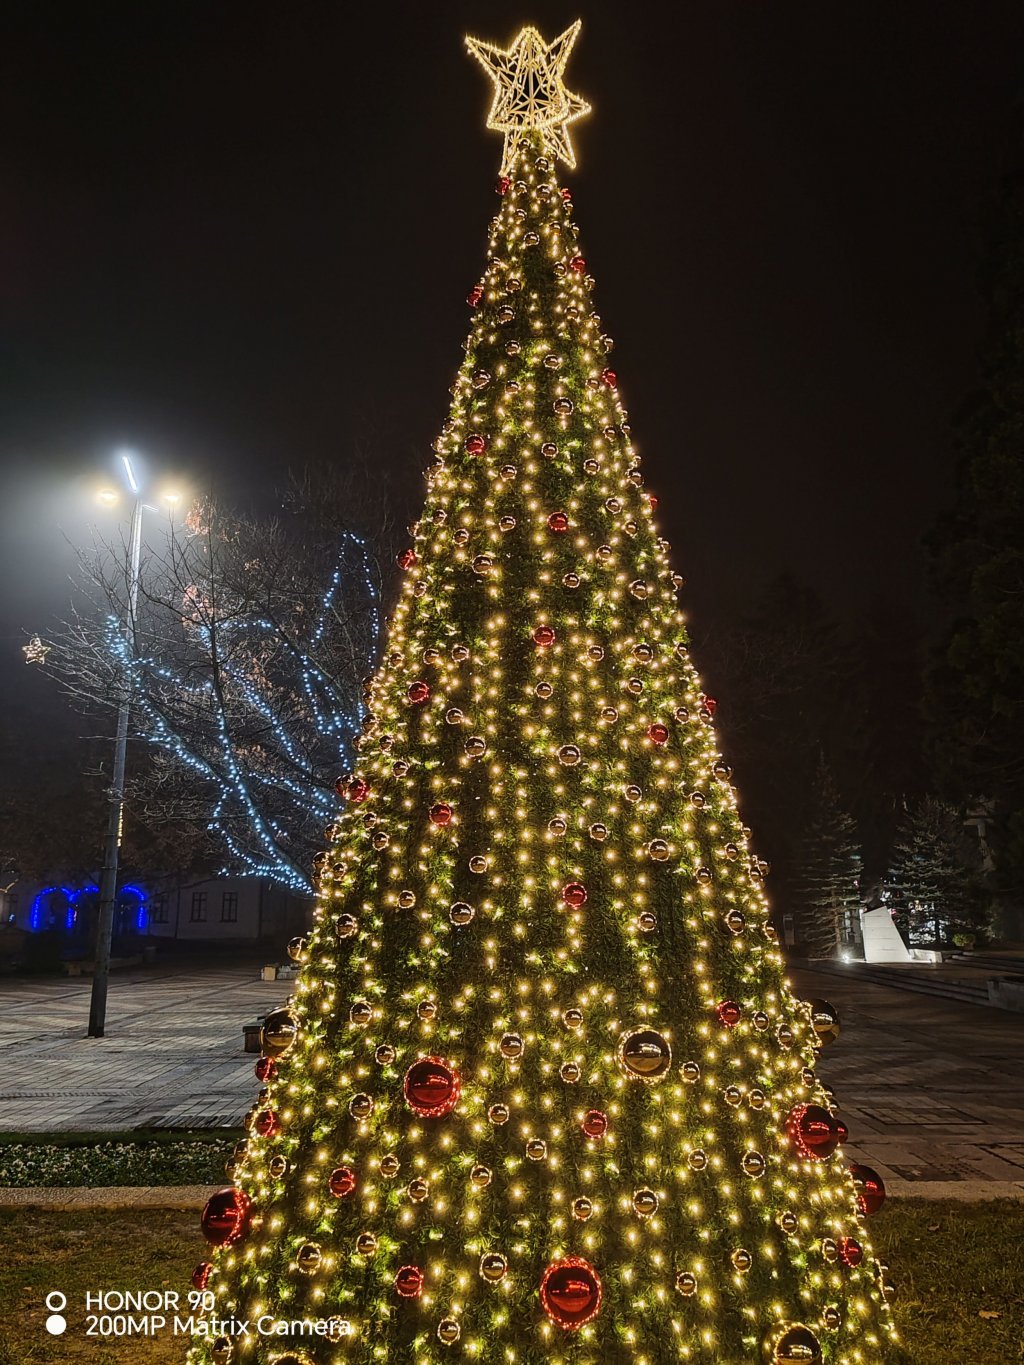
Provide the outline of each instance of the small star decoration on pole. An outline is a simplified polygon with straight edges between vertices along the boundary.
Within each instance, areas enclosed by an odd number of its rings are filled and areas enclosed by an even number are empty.
[[[507,51],[476,38],[466,37],[466,46],[485,68],[495,87],[494,99],[487,120],[487,127],[505,133],[502,174],[510,170],[526,133],[530,130],[540,130],[547,150],[572,169],[576,163],[568,125],[590,111],[590,105],[565,87],[562,75],[582,24],[578,20],[548,45],[533,26],[523,27]]]
[[[39,635],[34,635],[22,648],[27,664],[34,664],[45,665],[46,657],[52,646],[44,644]]]

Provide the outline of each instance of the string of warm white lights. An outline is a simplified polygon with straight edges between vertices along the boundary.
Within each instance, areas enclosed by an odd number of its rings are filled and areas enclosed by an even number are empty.
[[[573,217],[572,195],[555,180],[548,130],[522,112],[483,276],[468,294],[474,317],[412,545],[400,559],[407,575],[371,695],[356,769],[341,786],[349,801],[322,867],[315,928],[290,949],[303,968],[293,999],[266,1019],[258,1074],[264,1085],[229,1170],[233,1183],[207,1204],[203,1230],[219,1251],[194,1272],[220,1319],[282,1324],[279,1342],[227,1331],[193,1348],[194,1365],[476,1361],[499,1365],[764,1361],[879,1365],[895,1335],[860,1213],[881,1202],[881,1182],[865,1167],[852,1174],[839,1155],[845,1129],[815,1071],[816,1051],[839,1030],[830,1006],[797,1002],[788,988],[764,889],[766,865],[753,853],[714,729],[715,700],[704,693],[690,658],[674,572],[644,482]],[[324,1333],[312,1341],[293,1325],[315,1319]]]

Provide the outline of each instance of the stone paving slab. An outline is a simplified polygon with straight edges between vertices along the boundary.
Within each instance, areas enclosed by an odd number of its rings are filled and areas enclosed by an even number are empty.
[[[142,1127],[236,1127],[255,1097],[254,1058],[244,1053],[241,1026],[287,998],[290,982],[262,982],[253,964],[139,970],[112,978],[107,1038],[85,1038],[90,981],[0,979],[0,1112],[5,1131],[112,1131]],[[992,1184],[1008,1188],[1024,1183],[1024,1016],[801,969],[792,972],[795,989],[805,998],[828,997],[840,1011],[843,1033],[822,1055],[819,1073],[834,1090],[850,1134],[846,1155],[874,1166],[890,1187]]]

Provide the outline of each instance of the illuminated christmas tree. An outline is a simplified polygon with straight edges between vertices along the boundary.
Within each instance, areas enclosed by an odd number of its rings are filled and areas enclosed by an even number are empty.
[[[407,577],[370,699],[357,769],[340,784],[348,802],[323,861],[314,930],[291,948],[303,967],[293,999],[267,1019],[258,1074],[265,1084],[230,1172],[235,1182],[207,1205],[203,1229],[220,1250],[194,1274],[217,1307],[193,1362],[345,1363],[475,1361],[506,1365],[763,1361],[868,1364],[896,1358],[883,1281],[861,1221],[884,1197],[877,1176],[842,1160],[843,1127],[814,1071],[816,1050],[838,1031],[829,1006],[797,1002],[788,990],[762,880],[714,734],[714,711],[690,660],[672,565],[643,481],[575,226],[571,195],[556,179],[556,161],[574,164],[567,126],[588,108],[562,81],[578,24],[549,45],[527,27],[507,51],[469,40],[496,85],[489,123],[506,135],[486,272],[470,292],[472,324],[413,545],[400,558]],[[320,1323],[320,1337],[287,1327]]]

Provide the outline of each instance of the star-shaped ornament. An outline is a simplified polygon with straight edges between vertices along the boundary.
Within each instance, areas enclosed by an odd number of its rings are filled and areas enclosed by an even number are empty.
[[[572,168],[577,164],[569,133],[569,124],[590,111],[590,105],[565,87],[563,76],[566,64],[582,24],[579,20],[548,44],[533,26],[523,27],[508,50],[471,37],[466,38],[467,49],[483,64],[495,87],[494,99],[487,120],[487,127],[505,134],[501,174],[510,172],[521,146],[532,129],[541,133],[545,149]]]
[[[27,644],[21,648],[26,658],[26,663],[44,665],[51,646],[45,644],[38,635],[34,635]]]

